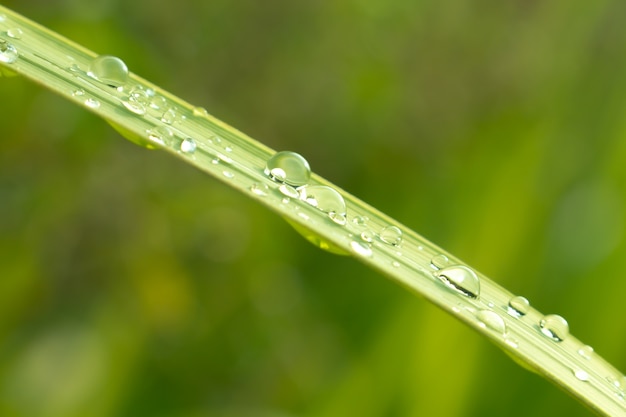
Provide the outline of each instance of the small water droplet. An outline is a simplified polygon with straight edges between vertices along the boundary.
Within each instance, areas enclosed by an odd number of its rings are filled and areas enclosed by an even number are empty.
[[[118,57],[106,55],[102,55],[93,59],[90,63],[87,72],[88,76],[100,82],[113,87],[119,87],[125,85],[128,79],[129,72],[125,63]]]
[[[374,235],[372,231],[368,230],[361,232],[360,236],[363,241],[370,243],[373,241],[374,237]]]
[[[573,373],[576,378],[581,381],[585,382],[589,381],[590,376],[589,375],[587,372],[581,369],[575,369],[577,370],[573,370]]]
[[[197,147],[195,140],[191,138],[187,138],[181,142],[180,149],[183,153],[190,154],[196,153],[195,152]]]
[[[347,222],[347,219],[344,213],[338,213],[334,211],[330,211],[328,214],[329,217],[333,222],[342,226],[345,226]]]
[[[217,156],[218,159],[223,162],[227,164],[231,164],[233,162],[232,158],[229,157],[220,153],[218,153]]]
[[[162,126],[158,126],[148,130],[148,138],[153,142],[159,145],[163,146],[171,143],[173,136],[173,132],[169,128]]]
[[[558,315],[545,315],[539,324],[541,332],[546,336],[554,340],[554,341],[561,342],[568,335],[569,331],[569,327],[567,321],[562,317]]]
[[[303,186],[298,188],[300,199],[312,206],[326,213],[333,212],[344,215],[346,214],[346,204],[341,194],[331,187],[314,185],[312,186]]]
[[[23,33],[22,29],[18,28],[12,28],[7,30],[7,36],[14,39],[18,39],[18,40],[22,38]]]
[[[530,303],[525,297],[521,296],[515,296],[509,300],[507,311],[509,315],[517,318],[527,314],[530,308]]]
[[[484,309],[479,311],[476,315],[476,317],[482,327],[489,329],[503,335],[506,333],[506,325],[504,319],[499,315],[493,311]]]
[[[474,271],[467,267],[462,265],[455,265],[446,267],[435,272],[435,276],[442,281],[445,285],[459,293],[468,297],[475,298],[479,297],[480,287],[480,280]]]
[[[590,360],[593,354],[594,354],[594,348],[588,345],[585,345],[578,349],[577,353],[584,358],[588,360]]]
[[[168,103],[166,98],[162,96],[158,95],[152,90],[151,89],[152,93],[149,91],[147,91],[149,97],[150,96],[151,97],[149,105],[150,108],[156,111],[158,111],[165,112],[168,107]]]
[[[178,121],[179,119],[179,115],[177,111],[173,108],[171,108],[166,111],[165,111],[161,117],[161,121],[166,124],[171,125]]]
[[[351,241],[350,243],[350,247],[352,251],[356,254],[360,256],[367,257],[371,257],[373,253],[371,247],[366,243],[358,241]]]
[[[220,162],[221,161],[217,158],[213,158],[215,159],[212,159],[211,163],[214,165],[218,165]]]
[[[264,173],[274,180],[280,182],[293,186],[301,186],[307,184],[310,178],[311,172],[308,162],[300,155],[294,152],[287,151],[283,151],[275,154],[267,161]]]
[[[223,173],[223,175],[227,178],[231,179],[235,177],[235,174],[230,171],[226,170],[224,170]]]
[[[357,226],[360,227],[366,227],[369,220],[370,219],[366,216],[356,216],[352,218],[352,223]]]
[[[441,269],[447,266],[450,262],[447,256],[442,254],[440,254],[433,257],[430,262],[432,266],[436,269]]]
[[[284,197],[281,201],[284,205],[285,203],[285,205],[290,203],[291,199],[288,197]]]
[[[209,115],[208,111],[205,108],[201,107],[194,107],[193,110],[193,115],[197,117],[207,118]]]
[[[4,22],[6,19],[6,15],[2,14],[0,14],[0,22]]]
[[[81,88],[75,90],[73,90],[71,94],[74,97],[83,97],[85,94],[85,90]]]
[[[254,183],[250,188],[251,192],[259,196],[267,196],[269,192],[269,187],[265,184]]]
[[[127,98],[125,98],[122,102],[125,107],[132,112],[139,115],[143,115],[147,112],[147,107],[149,104],[149,97],[147,93],[142,88],[137,87],[132,89],[129,93]]]
[[[233,148],[232,147],[227,145],[227,146],[224,147],[224,150],[227,152],[232,152],[233,150]]]
[[[3,40],[0,40],[0,61],[7,64],[11,64],[18,60],[19,55],[17,49],[12,45]]]
[[[306,213],[300,212],[299,211],[298,216],[307,221],[311,219],[310,218]]]
[[[74,63],[68,67],[68,70],[73,73],[77,73],[81,72],[81,70],[78,64]]]
[[[400,267],[400,263],[397,261],[392,261],[392,263],[391,263],[393,267],[397,268]]]
[[[86,100],[85,98],[84,104],[88,107],[94,109],[96,109],[100,107],[100,102],[97,100],[93,98],[87,98]]]
[[[402,239],[402,231],[398,227],[394,226],[385,226],[381,231],[379,236],[382,241],[390,245],[397,246],[401,245]]]
[[[284,195],[291,198],[298,198],[299,194],[297,190],[291,186],[286,184],[282,184],[279,188],[279,191]]]
[[[507,337],[506,339],[505,337],[505,343],[511,347],[515,349],[517,349],[519,346],[519,341],[516,339],[511,337]]]

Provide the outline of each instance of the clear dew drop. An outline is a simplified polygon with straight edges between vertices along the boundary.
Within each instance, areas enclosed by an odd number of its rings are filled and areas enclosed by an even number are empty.
[[[253,194],[264,197],[268,195],[269,191],[269,187],[265,184],[254,183],[250,188],[250,190]]]
[[[22,38],[23,34],[23,33],[22,29],[18,28],[11,28],[6,31],[8,37],[18,40]]]
[[[166,111],[165,111],[161,117],[161,121],[166,124],[171,125],[179,121],[179,115],[177,111],[173,108],[171,108]]]
[[[430,262],[431,266],[432,266],[436,269],[440,269],[444,268],[449,265],[450,262],[447,256],[442,254],[440,254],[433,257]]]
[[[381,231],[379,235],[380,238],[383,242],[393,246],[399,246],[402,241],[402,231],[398,227],[394,226],[385,226]]]
[[[193,110],[193,115],[197,117],[206,118],[210,115],[209,114],[207,110],[205,108],[201,107],[194,107]]]
[[[95,58],[91,61],[87,70],[87,75],[92,78],[104,84],[114,87],[124,86],[127,82],[129,73],[127,66],[120,58],[114,56],[102,55]]]
[[[476,316],[480,326],[498,333],[502,335],[506,334],[506,325],[504,319],[499,315],[493,311],[484,309],[479,311]]]
[[[158,95],[152,90],[152,95],[149,91],[148,94],[151,98],[150,97],[149,107],[154,110],[164,112],[168,107],[168,103],[166,98],[165,100],[165,97]]]
[[[88,107],[94,109],[96,109],[100,107],[100,102],[97,100],[93,98],[87,98],[86,100],[85,98],[84,104]]]
[[[305,158],[295,152],[287,151],[282,151],[273,155],[267,162],[264,172],[273,180],[293,186],[301,186],[307,184],[310,178],[311,170],[309,165]]]
[[[527,314],[530,308],[530,303],[525,297],[521,296],[515,296],[509,300],[507,310],[508,314],[512,316],[517,318],[523,316]]]
[[[450,288],[463,295],[472,298],[478,298],[480,291],[480,280],[474,271],[467,267],[462,265],[455,265],[443,268],[435,272],[435,276]]]
[[[578,349],[577,353],[582,357],[587,360],[590,360],[593,354],[594,354],[594,348],[588,345],[585,345]]]
[[[308,204],[326,213],[334,212],[337,214],[346,215],[346,204],[341,194],[331,187],[314,185],[312,186],[303,186],[298,188],[300,199],[304,201]]]
[[[17,49],[12,45],[3,40],[0,40],[0,62],[7,64],[11,64],[18,60],[19,55]]]
[[[235,174],[230,171],[226,170],[225,169],[222,173],[226,178],[231,179],[235,177]]]
[[[541,332],[546,336],[557,342],[560,342],[566,338],[569,333],[569,327],[567,321],[562,317],[558,315],[547,315],[542,318],[539,324]]]
[[[149,140],[157,144],[162,146],[166,145],[170,143],[173,137],[173,132],[169,128],[162,126],[158,126],[147,131]]]
[[[338,213],[334,211],[330,211],[327,216],[335,223],[339,225],[344,226],[347,224],[347,219],[345,213]]]
[[[391,264],[394,268],[396,268],[400,267],[400,263],[397,261],[392,261]]]
[[[572,370],[575,377],[579,380],[584,382],[588,382],[590,377],[588,373],[584,370],[580,369]]]
[[[370,243],[372,242],[374,238],[374,234],[373,232],[369,230],[364,230],[360,235],[361,239],[366,242]]]
[[[134,113],[140,115],[146,114],[147,108],[149,104],[149,97],[147,93],[143,89],[139,88],[133,88],[128,95],[122,102],[125,108]]]
[[[357,226],[360,227],[367,227],[368,221],[369,223],[369,218],[366,216],[356,216],[352,218],[352,223]]]
[[[365,257],[371,257],[373,253],[371,247],[366,243],[359,241],[351,241],[350,243],[350,247],[353,253],[360,256]]]
[[[74,97],[83,97],[85,94],[85,90],[81,88],[80,88],[72,91],[71,95]]]
[[[6,15],[2,14],[0,14],[0,23],[5,21],[6,19]]]
[[[515,349],[517,349],[519,346],[519,341],[516,339],[511,337],[507,337],[506,339],[505,337],[505,343],[509,346]]]
[[[180,148],[181,152],[185,153],[186,154],[194,154],[197,148],[197,145],[194,139],[190,138],[187,138],[181,142]]]
[[[279,188],[279,191],[284,195],[290,198],[299,198],[299,194],[297,190],[291,186],[286,184],[282,184]]]

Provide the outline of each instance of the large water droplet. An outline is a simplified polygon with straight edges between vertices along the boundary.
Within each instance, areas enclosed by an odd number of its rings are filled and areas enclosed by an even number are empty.
[[[18,59],[19,55],[17,49],[12,45],[3,40],[0,40],[0,62],[8,64],[12,64]]]
[[[149,97],[147,93],[142,89],[138,87],[133,89],[129,92],[128,97],[122,101],[123,105],[129,110],[134,113],[139,115],[143,115],[147,112],[147,107],[149,104]]]
[[[435,276],[441,280],[444,284],[461,294],[473,298],[478,298],[480,291],[480,280],[474,271],[467,267],[462,265],[455,265],[446,267],[435,272]]]
[[[399,246],[402,241],[402,231],[398,227],[394,226],[385,226],[381,231],[379,235],[380,239],[385,243],[395,246]]]
[[[346,213],[346,204],[341,194],[331,187],[313,185],[315,186],[303,186],[298,188],[300,199],[326,213],[335,212],[335,213],[345,215]]]
[[[356,254],[360,256],[367,257],[371,257],[373,253],[371,247],[366,243],[359,241],[351,241],[350,243],[350,247],[352,251]]]
[[[308,241],[317,247],[325,251],[338,255],[351,255],[347,251],[331,242],[328,241],[323,237],[317,234],[316,232],[289,219],[285,218],[288,224],[289,224],[301,235]]]
[[[541,332],[546,336],[554,340],[555,341],[560,342],[565,339],[569,333],[569,327],[567,321],[562,317],[558,315],[545,315],[539,324]]]
[[[506,325],[504,319],[499,315],[493,311],[484,309],[479,311],[476,315],[480,325],[485,328],[489,329],[503,335],[506,333]]]
[[[181,152],[185,153],[186,154],[191,154],[195,153],[197,146],[195,140],[191,138],[187,138],[181,142],[180,148]]]
[[[11,28],[6,31],[8,37],[15,39],[19,39],[18,40],[22,38],[23,33],[22,29],[18,28]]]
[[[106,55],[102,55],[93,59],[89,65],[87,72],[88,76],[100,82],[113,87],[119,87],[125,85],[128,79],[129,72],[125,63],[118,57]]]
[[[509,300],[507,312],[510,315],[514,317],[519,317],[527,314],[530,308],[530,304],[528,300],[524,297],[520,296],[515,296]]]
[[[294,152],[287,151],[283,151],[275,154],[266,162],[265,174],[274,180],[280,182],[293,186],[301,186],[307,184],[310,178],[311,172],[309,164],[304,157]]]

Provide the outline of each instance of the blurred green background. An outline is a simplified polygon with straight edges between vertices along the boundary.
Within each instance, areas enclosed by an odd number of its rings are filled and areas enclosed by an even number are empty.
[[[0,78],[0,415],[10,417],[168,417],[587,416],[591,413],[549,383],[519,367],[486,340],[446,314],[351,259],[321,252],[300,238],[280,218],[240,194],[163,153],[146,151],[124,140],[98,118],[21,78]],[[626,7],[624,0],[487,0],[277,0],[135,1],[21,0],[2,3],[97,52],[121,56],[133,71],[197,105],[275,149],[290,149],[305,155],[315,171],[447,249],[514,292],[524,295],[542,312],[563,314],[574,334],[623,371],[626,367],[624,203],[626,198]]]

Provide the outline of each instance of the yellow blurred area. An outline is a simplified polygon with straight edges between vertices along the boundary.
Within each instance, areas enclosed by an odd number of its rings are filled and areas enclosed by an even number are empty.
[[[466,326],[351,259],[315,249],[278,216],[169,156],[132,145],[101,120],[21,78],[2,71],[0,98],[0,416],[15,417],[222,417],[587,416],[592,414],[546,381],[526,371]],[[101,54],[117,55],[135,72],[276,149],[304,154],[313,170],[459,256],[544,312],[560,314],[568,320],[572,333],[621,370],[626,370],[626,324],[623,319],[626,263],[625,219],[626,185],[626,3],[622,0],[488,1],[478,0],[205,1],[161,2],[107,0],[100,2],[21,0],[2,3]]]

